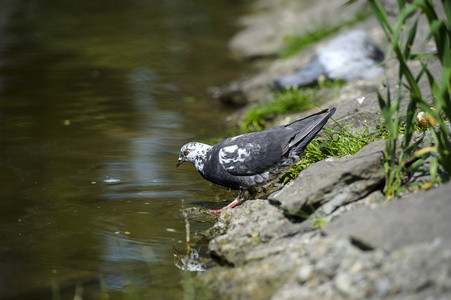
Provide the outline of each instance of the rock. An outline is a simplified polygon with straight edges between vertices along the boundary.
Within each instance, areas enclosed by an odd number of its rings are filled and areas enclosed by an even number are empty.
[[[251,200],[234,209],[226,208],[217,221],[212,230],[218,232],[226,232],[228,233],[217,237],[210,242],[209,247],[212,256],[223,264],[233,265],[237,266],[241,264],[244,258],[244,254],[250,248],[287,235],[292,235],[296,233],[311,230],[311,227],[301,224],[292,223],[284,216],[282,210],[269,204],[267,200]]]
[[[260,6],[260,9],[256,9],[252,15],[246,16],[241,18],[240,23],[244,28],[233,37],[229,43],[229,47],[232,53],[239,59],[253,59],[268,56],[275,56],[284,48],[286,37],[296,35],[300,36],[318,27],[331,26],[336,26],[346,21],[353,20],[366,4],[363,2],[358,2],[350,6],[345,6],[346,0],[335,1],[331,2],[327,0],[317,0],[315,1],[277,1],[276,4]]]
[[[351,211],[359,207],[367,206],[368,207],[374,208],[386,201],[385,197],[380,190],[376,190],[368,195],[362,199],[345,205],[338,208],[329,215],[323,217],[325,224],[329,222],[334,218],[343,213],[349,211]],[[320,206],[315,212],[314,217],[319,215],[318,213],[323,209]]]
[[[383,153],[385,142],[380,140],[365,147],[353,156],[349,156],[339,159],[335,158],[331,158],[315,163],[299,174],[297,179],[280,190],[269,195],[268,199],[279,205],[284,209],[294,213],[313,207],[317,207],[324,205],[321,210],[316,212],[321,216],[330,214],[339,207],[346,204],[363,198],[375,190],[381,187],[384,181],[384,174],[382,166]]]
[[[365,252],[357,251],[341,239],[335,240],[322,239],[316,246],[322,251],[307,253],[303,260],[307,262],[317,262],[309,267],[313,269],[309,279],[302,283],[294,276],[283,286],[272,295],[271,299],[407,299],[445,299],[451,290],[451,277],[449,271],[451,267],[451,245],[450,241],[436,240],[432,244],[426,243],[404,248],[389,254],[385,254],[380,250]],[[319,263],[324,259],[330,264],[329,270]]]
[[[416,244],[388,253],[380,249],[364,251],[352,244],[348,239],[337,236],[323,236],[313,233],[283,237],[249,248],[242,253],[243,259],[240,265],[232,267],[215,267],[200,274],[199,279],[222,297],[233,299],[366,299],[417,299],[415,294],[435,297],[443,297],[451,291],[451,243],[447,240],[436,239],[431,243]]]
[[[451,189],[451,183],[447,183],[442,188],[430,190],[420,194],[407,196],[398,201],[394,201],[385,206],[375,209],[368,207],[364,207],[348,212],[344,213],[332,222],[324,227],[323,230],[326,234],[335,234],[348,236],[357,242],[371,248],[381,248],[388,251],[395,250],[415,243],[430,242],[436,238],[441,238],[451,241],[451,222],[448,221],[451,214],[451,203],[450,199]]]
[[[255,67],[256,71],[251,75],[236,80],[222,87],[218,87],[214,89],[213,97],[219,99],[222,103],[230,105],[230,104],[240,106],[251,103],[264,103],[274,100],[272,92],[268,84],[281,77],[294,73],[307,64],[311,58],[337,36],[345,34],[351,30],[343,29],[336,34],[300,51],[298,54],[282,59],[278,59],[261,64],[262,66]],[[365,31],[375,43],[377,45],[381,45],[384,39],[383,32],[378,26],[377,22],[374,18],[370,18],[356,26],[357,30]],[[366,82],[370,82],[374,85],[378,86],[382,78],[376,78],[371,80],[363,80]],[[258,49],[251,42],[246,46]],[[358,89],[359,85],[353,85],[354,89]]]
[[[271,86],[276,90],[283,91],[287,88],[298,88],[315,84],[321,76],[328,80],[334,80],[355,81],[361,79],[365,79],[383,76],[383,69],[380,65],[384,59],[384,54],[380,48],[373,44],[366,32],[361,30],[351,30],[338,36],[331,41],[323,48],[318,51],[316,55],[311,58],[307,65],[303,66],[300,70],[293,74],[289,74],[281,77],[271,83]]]
[[[198,279],[221,298],[242,299],[448,299],[451,292],[451,224],[448,220],[451,210],[449,198],[451,183],[423,192],[387,202],[380,190],[385,179],[382,164],[385,141],[379,141],[365,147],[355,155],[316,163],[303,171],[295,181],[268,196],[269,201],[263,200],[248,201],[233,210],[225,209],[212,231],[217,235],[210,241],[209,248],[216,265],[199,275]],[[281,44],[280,36],[290,32],[289,28],[308,31],[308,26],[288,27],[287,23],[300,24],[322,8],[314,8],[315,4],[328,6],[329,16],[342,15],[331,9],[331,1],[294,2],[279,0],[259,0],[260,7],[254,16],[243,19],[247,26],[243,33],[238,34],[231,45],[237,55],[243,58],[273,56]],[[344,125],[354,125],[347,130],[374,131],[379,127],[381,118],[376,91],[386,100],[388,89],[393,100],[396,95],[398,64],[393,58],[385,66],[385,79],[361,80],[345,84],[337,94],[319,105],[325,108],[337,106],[334,118]],[[237,81],[216,94],[226,102],[244,105],[251,103],[264,103],[275,100],[266,83],[290,73],[307,63],[308,59],[331,39],[326,39],[289,58],[266,63],[256,74]],[[412,50],[416,53],[434,53],[430,42],[424,42],[430,32],[423,18],[418,24],[418,30]],[[374,17],[352,27],[366,31],[377,45],[383,45],[385,37]],[[277,117],[270,126],[285,124],[313,113],[315,110]],[[428,68],[437,80],[441,80],[443,70],[438,60],[432,58],[428,63]],[[311,219],[303,221],[283,213],[290,212],[299,215],[302,209],[310,209],[310,202],[315,209]],[[405,115],[410,93],[403,87],[401,94],[400,115]],[[427,78],[423,76],[419,83],[423,96],[427,99],[430,94]],[[315,230],[314,219],[321,218],[329,223],[321,230]],[[421,65],[415,61],[409,63],[415,77],[421,69]],[[444,16],[440,0],[434,0],[439,16]],[[432,141],[427,136],[420,147],[428,146]],[[430,180],[414,174],[409,180]],[[388,57],[394,57],[393,53],[384,49]],[[265,39],[274,45],[264,46]],[[296,18],[283,18],[296,13]],[[296,11],[296,7],[302,8],[305,12]],[[414,141],[419,138],[419,134],[413,136]],[[283,11],[290,6],[291,11]]]
[[[277,59],[267,63],[265,67],[261,67],[253,74],[233,82],[223,87],[214,88],[214,97],[219,99],[223,103],[242,106],[248,104],[257,103],[262,104],[274,101],[274,97],[267,84],[282,76],[294,73],[308,63],[309,59],[335,37],[349,31],[348,27],[332,37],[327,38],[291,57],[284,59]],[[367,120],[371,129],[376,127],[380,119],[377,97],[374,92],[378,90],[385,99],[387,92],[387,84],[390,88],[392,99],[396,96],[397,79],[399,66],[395,60],[391,59],[389,64],[384,65],[386,81],[381,77],[352,82],[345,85],[337,96],[320,105],[324,107],[341,106],[346,108],[358,99],[365,99],[366,104],[360,109],[361,113],[357,118]],[[420,18],[418,30],[413,47],[415,53],[434,53],[435,49],[429,38],[429,31],[425,18]],[[386,44],[386,38],[375,17],[370,17],[366,20],[353,26],[352,29],[366,31],[375,44],[381,46]],[[427,63],[429,69],[436,79],[440,80],[443,70],[438,60],[432,60]],[[404,88],[400,110],[404,116],[409,98],[408,91]],[[409,65],[416,75],[421,69],[420,62],[410,60]],[[439,0],[433,0],[440,18],[445,18],[443,8]],[[243,45],[252,49],[260,49],[249,38],[243,39]],[[424,96],[429,92],[427,79],[424,75],[419,85],[422,90],[427,91]],[[382,47],[388,58],[395,56],[390,49]],[[358,11],[362,8],[354,5],[362,2],[357,2],[347,7]],[[354,124],[354,118],[350,116],[346,119],[346,124]],[[310,15],[307,10],[297,14],[302,21],[302,14]],[[367,110],[369,102],[376,106],[376,109]],[[331,5],[325,1],[317,1],[317,5]],[[272,10],[273,6],[265,5],[264,10]],[[254,25],[264,31],[264,26]],[[302,34],[302,28],[299,32],[291,34]],[[253,20],[245,23],[252,24]],[[380,86],[383,81],[385,86]],[[349,13],[348,17],[353,14]]]
[[[380,205],[385,199],[379,190],[363,193],[361,187],[374,185],[354,182],[364,181],[361,174],[346,184],[335,178],[335,184],[323,185],[324,192],[314,191],[323,200],[329,198],[315,212],[314,216],[340,216],[322,229],[323,235],[315,231],[311,219],[297,224],[284,216],[283,211],[264,200],[248,201],[237,208],[224,210],[215,226],[222,234],[211,241],[209,247],[213,258],[224,266],[216,266],[199,275],[199,279],[213,291],[224,297],[235,299],[297,299],[301,298],[322,299],[361,299],[365,298],[408,299],[423,299],[420,297],[444,298],[451,292],[451,227],[447,221],[451,206],[447,196],[451,191],[451,183],[440,188],[396,200],[386,206]],[[384,141],[378,141],[366,147],[355,155],[335,161],[334,170],[338,170],[339,178],[350,176],[355,172],[366,173],[370,182],[379,176],[370,169],[382,169],[380,163]],[[301,174],[317,166],[316,170],[326,182],[331,182],[327,168],[319,162],[311,166]],[[367,193],[367,197],[357,196],[360,200],[344,205],[351,197]],[[342,196],[334,202],[333,190],[339,195],[351,195],[350,198]],[[300,191],[295,198],[285,195],[291,201],[304,196]],[[313,190],[318,183],[304,187]]]

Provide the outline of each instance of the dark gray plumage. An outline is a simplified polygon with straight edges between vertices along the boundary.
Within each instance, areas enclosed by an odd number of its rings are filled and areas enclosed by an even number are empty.
[[[286,125],[278,126],[265,131],[246,134],[226,139],[213,146],[195,142],[186,143],[181,149],[176,167],[186,161],[193,163],[201,175],[206,179],[220,186],[232,189],[239,190],[239,196],[227,206],[232,208],[244,200],[245,192],[249,190],[250,198],[254,198],[256,194],[256,187],[265,185],[273,181],[299,161],[306,146],[311,141],[327,122],[330,117],[335,113],[335,107],[309,116]],[[220,210],[211,212],[220,212]]]
[[[282,90],[286,88],[300,87],[315,84],[320,76],[324,76],[327,80],[339,80],[352,81],[361,79],[377,77],[383,75],[383,68],[379,65],[384,59],[384,54],[382,50],[374,44],[366,33],[360,30],[355,30],[339,36],[331,41],[323,48],[302,68],[296,73],[282,77],[270,83],[270,85],[273,89]]]

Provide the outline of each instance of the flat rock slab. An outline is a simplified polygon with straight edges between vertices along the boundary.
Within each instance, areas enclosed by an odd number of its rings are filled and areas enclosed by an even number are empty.
[[[365,245],[370,248],[381,248],[388,251],[392,251],[409,245],[431,241],[437,238],[440,238],[451,241],[451,224],[450,220],[451,212],[451,182],[439,188],[427,191],[420,194],[407,196],[400,200],[391,202],[388,205],[372,209],[368,207],[362,207],[355,210],[344,213],[323,228],[323,232],[330,235],[334,235],[347,236],[361,245]]]
[[[221,298],[240,299],[278,299],[396,299],[449,299],[451,288],[451,242],[446,240],[436,240],[432,243],[422,243],[402,248],[389,253],[379,249],[364,251],[355,246],[346,238],[335,235],[322,235],[316,232],[280,237],[267,243],[255,244],[242,252],[242,261],[239,265],[217,266],[200,273],[198,278]]]
[[[323,206],[319,212],[319,216],[331,214],[336,209],[341,206],[363,198],[377,189],[384,183],[384,174],[382,164],[385,141],[381,140],[366,146],[355,155],[342,158],[327,159],[314,164],[299,174],[297,179],[282,189],[271,194],[268,199],[279,204],[284,209],[293,213],[309,208],[311,206],[316,207]]]

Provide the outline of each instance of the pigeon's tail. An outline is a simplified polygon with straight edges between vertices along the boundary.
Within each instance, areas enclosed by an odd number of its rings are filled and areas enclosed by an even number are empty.
[[[325,125],[331,116],[335,113],[336,109],[334,106],[333,108],[324,110],[315,114],[299,120],[295,121],[287,126],[295,129],[299,131],[289,143],[289,148],[294,147],[294,152],[299,153],[303,150]]]
[[[271,82],[269,85],[273,90],[277,90],[282,91],[288,88],[308,86],[316,83],[319,77],[323,75],[326,76],[326,71],[324,67],[320,61],[317,55],[316,55],[309,61],[310,62],[306,65],[295,74],[285,76]]]

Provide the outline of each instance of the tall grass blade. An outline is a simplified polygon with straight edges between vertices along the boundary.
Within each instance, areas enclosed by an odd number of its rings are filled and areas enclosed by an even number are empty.
[[[445,15],[447,19],[448,23],[448,30],[451,25],[451,1],[447,0],[442,0],[442,4],[444,9]],[[451,36],[448,38],[451,39]]]
[[[417,30],[418,21],[419,19],[417,18],[409,31],[409,33],[405,44],[404,51],[406,58],[410,59],[410,55],[412,48],[413,42],[415,38]]]
[[[388,20],[388,18],[384,9],[380,2],[375,0],[368,0],[369,5],[374,15],[380,24],[385,33],[386,36],[389,41],[391,41],[392,33],[393,35],[393,30]]]

